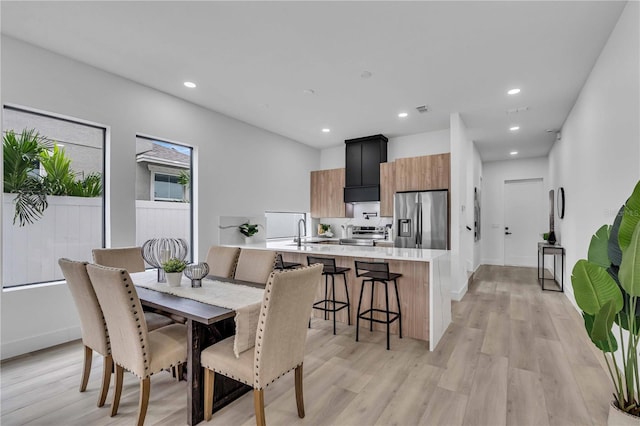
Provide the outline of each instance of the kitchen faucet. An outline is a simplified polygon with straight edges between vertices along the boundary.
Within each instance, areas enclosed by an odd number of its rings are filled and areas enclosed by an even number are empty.
[[[306,235],[306,222],[304,218],[300,218],[298,222],[297,229],[298,234],[297,239],[297,247],[301,247],[301,241],[300,222],[301,224],[301,221],[304,226],[305,232],[305,237]]]

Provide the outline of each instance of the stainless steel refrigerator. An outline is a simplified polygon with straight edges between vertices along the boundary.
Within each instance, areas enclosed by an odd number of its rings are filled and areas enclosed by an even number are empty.
[[[432,191],[408,192],[399,192],[394,195],[394,247],[432,249],[448,249],[448,195],[447,190],[436,190]]]

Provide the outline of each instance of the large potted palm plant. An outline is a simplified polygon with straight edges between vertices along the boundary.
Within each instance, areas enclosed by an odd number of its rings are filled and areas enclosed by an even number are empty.
[[[640,335],[640,308],[637,303],[640,292],[640,182],[638,182],[631,196],[620,210],[613,224],[602,226],[592,237],[588,252],[588,258],[579,260],[574,266],[571,279],[576,301],[582,312],[586,330],[592,341],[603,353],[614,388],[614,399],[611,403],[609,417],[609,425],[640,425],[640,380],[638,365],[638,346]]]

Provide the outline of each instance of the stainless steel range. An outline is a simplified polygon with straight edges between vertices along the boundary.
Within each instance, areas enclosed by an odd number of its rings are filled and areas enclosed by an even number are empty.
[[[352,226],[351,238],[346,238],[340,239],[340,244],[345,245],[374,246],[374,240],[385,240],[387,237],[387,228],[383,226]]]

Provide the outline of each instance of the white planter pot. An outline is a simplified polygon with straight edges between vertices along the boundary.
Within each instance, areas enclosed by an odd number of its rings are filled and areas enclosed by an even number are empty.
[[[607,421],[608,426],[640,426],[640,417],[631,415],[621,410],[612,402],[609,408],[608,423]]]
[[[166,276],[168,284],[172,287],[178,287],[181,285],[181,281],[183,273],[182,272],[168,273],[167,271]]]

